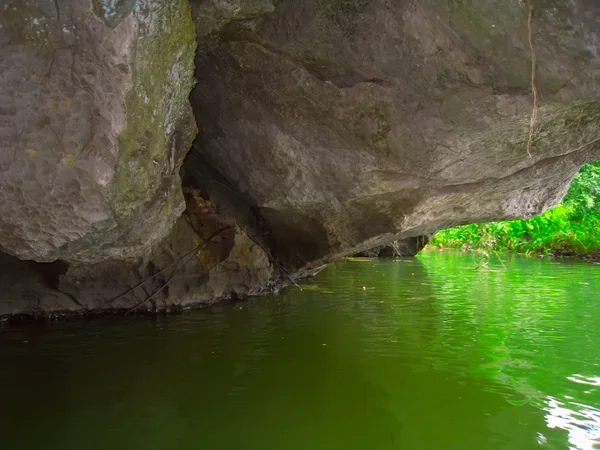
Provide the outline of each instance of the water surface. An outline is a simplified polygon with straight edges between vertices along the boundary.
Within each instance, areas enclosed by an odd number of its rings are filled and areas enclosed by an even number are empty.
[[[300,290],[293,287],[278,295],[167,317],[106,319],[0,329],[0,436],[2,449],[90,449],[330,450],[439,449],[600,449],[600,265],[519,258],[487,261],[482,256],[452,252],[427,252],[414,259],[341,262],[329,267]]]

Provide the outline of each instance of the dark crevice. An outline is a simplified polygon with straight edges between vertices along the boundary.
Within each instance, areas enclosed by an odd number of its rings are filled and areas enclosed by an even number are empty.
[[[59,290],[60,277],[66,273],[69,267],[67,262],[59,260],[48,263],[39,263],[34,261],[22,260],[14,256],[0,252],[0,316],[10,314],[12,310],[17,309],[24,311],[33,316],[41,314],[47,310],[64,308],[71,302],[79,307],[83,307],[76,298]]]
[[[41,278],[45,282],[46,286],[52,289],[58,289],[59,285],[60,276],[66,273],[70,265],[66,261],[58,260],[52,263],[34,263]]]
[[[417,254],[426,246],[429,241],[429,237],[422,235],[418,236],[394,241],[388,245],[378,246],[368,250],[357,253],[353,256],[362,257],[411,257]]]

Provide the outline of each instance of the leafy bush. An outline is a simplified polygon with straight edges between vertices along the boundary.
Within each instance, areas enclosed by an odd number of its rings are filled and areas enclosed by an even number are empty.
[[[432,238],[430,245],[442,247],[476,249],[491,251],[513,251],[529,254],[585,255],[600,254],[600,161],[584,165],[574,179],[567,194],[560,205],[528,220],[521,220],[468,225],[440,231]]]

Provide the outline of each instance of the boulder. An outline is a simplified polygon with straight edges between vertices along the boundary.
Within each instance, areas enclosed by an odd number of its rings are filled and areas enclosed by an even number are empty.
[[[3,3],[0,21],[0,250],[21,259],[49,262],[61,259],[74,264],[93,264],[108,260],[132,261],[147,256],[168,235],[184,208],[179,179],[179,168],[197,132],[188,96],[194,84],[195,29],[187,0],[163,2],[123,0],[111,2],[91,0],[10,0]]]
[[[345,255],[460,224],[530,217],[558,203],[582,162],[600,158],[600,6],[595,0],[535,1],[531,15],[526,1],[500,2],[493,0],[461,1],[432,0],[395,2],[387,0],[343,0],[219,1],[192,1],[200,44],[196,60],[197,85],[191,98],[200,132],[185,166],[191,173],[201,165],[250,206],[262,228],[260,233],[276,258],[291,271],[319,265]],[[532,89],[532,60],[536,60],[534,85],[539,95],[534,113]],[[530,130],[530,117],[538,115]]]

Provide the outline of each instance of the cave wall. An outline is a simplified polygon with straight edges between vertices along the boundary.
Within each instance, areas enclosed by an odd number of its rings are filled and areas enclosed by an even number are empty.
[[[111,2],[100,0],[67,0],[63,1],[9,0],[2,3],[0,19],[0,252],[3,274],[0,284],[7,287],[0,298],[0,316],[22,313],[29,316],[128,310],[139,304],[141,310],[173,310],[224,298],[257,294],[271,285],[273,277],[270,259],[242,231],[234,229],[192,253],[190,259],[179,260],[216,230],[194,229],[195,222],[182,216],[186,206],[179,176],[181,165],[198,132],[188,97],[194,85],[196,34],[188,1],[122,0]],[[58,260],[62,269],[49,284],[43,274]]]
[[[23,259],[48,262],[60,259],[79,264],[92,264],[110,259],[131,260],[148,255],[168,234],[184,208],[178,175],[180,165],[197,132],[188,96],[194,84],[195,32],[187,0],[113,2],[81,0],[54,1],[38,0],[3,1],[0,29],[0,250]]]
[[[191,99],[200,132],[192,151],[261,214],[269,244],[278,259],[291,269],[317,265],[343,255],[459,224],[534,216],[559,202],[582,162],[599,158],[600,82],[600,5],[588,0],[568,2],[534,1],[533,30],[539,107],[531,148],[528,154],[529,123],[532,112],[531,79],[532,54],[528,40],[528,2],[466,1],[313,0],[239,1],[228,2],[192,2],[200,42],[195,65],[198,82]],[[234,5],[229,13],[216,5]]]
[[[559,202],[581,163],[600,158],[600,7],[595,0],[535,0],[532,17],[526,1],[464,0],[114,0],[5,0],[0,15],[0,253],[39,289],[22,288],[17,300],[0,300],[0,314],[43,311],[90,312],[130,309],[153,294],[175,273],[171,284],[140,308],[154,311],[176,309],[226,298],[262,293],[337,258],[431,233],[441,228],[471,222],[529,217]],[[236,226],[222,239],[196,251],[182,269],[178,260],[225,222]],[[528,152],[532,100],[531,72],[535,55],[539,107]],[[60,265],[49,285],[40,264]],[[164,268],[170,270],[122,296],[118,296]],[[180,170],[188,193],[183,196]]]

